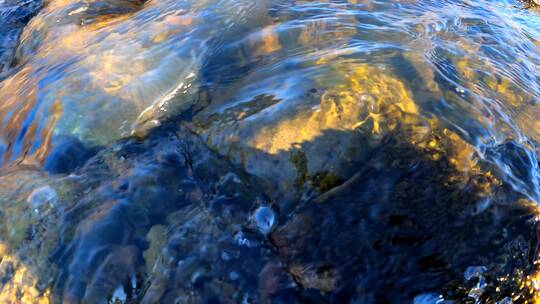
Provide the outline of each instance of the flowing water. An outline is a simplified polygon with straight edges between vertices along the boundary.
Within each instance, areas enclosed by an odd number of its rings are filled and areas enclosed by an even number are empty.
[[[512,0],[316,0],[46,0],[0,0],[0,303],[540,303],[539,235],[540,195],[540,11],[531,4]]]

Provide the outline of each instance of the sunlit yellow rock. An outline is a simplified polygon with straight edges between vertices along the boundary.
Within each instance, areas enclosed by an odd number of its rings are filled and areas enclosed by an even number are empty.
[[[276,185],[276,193],[294,194],[293,189],[300,189],[308,183],[324,192],[349,176],[350,166],[346,163],[352,161],[362,161],[379,142],[384,137],[404,125],[410,125],[419,120],[418,109],[406,84],[384,67],[338,61],[330,64],[323,63],[320,67],[323,73],[313,79],[312,89],[304,92],[293,86],[287,87],[287,81],[283,80],[284,91],[290,91],[291,95],[282,99],[272,96],[259,95],[248,101],[227,109],[223,114],[211,114],[211,107],[199,115],[195,120],[195,126],[207,138],[210,145],[246,168],[249,173],[262,177]]]
[[[37,286],[38,282],[35,273],[21,262],[19,258],[5,253],[0,260],[0,268],[11,267],[14,271],[7,281],[3,281],[2,287],[0,287],[0,303],[13,304],[25,303],[34,304],[47,304],[52,303],[51,300],[50,289],[39,290]]]
[[[354,68],[350,74],[343,76],[344,81],[324,93],[320,99],[320,104],[314,107],[311,111],[301,112],[290,118],[286,118],[277,121],[275,125],[263,126],[256,135],[248,140],[248,144],[253,148],[273,154],[288,150],[294,146],[321,136],[325,130],[353,130],[359,127],[369,120],[373,123],[372,133],[379,134],[387,129],[386,123],[389,118],[394,119],[402,113],[416,114],[417,110],[404,84],[396,78],[368,65],[361,65]]]
[[[517,300],[521,298],[525,298],[524,299],[523,303],[532,304],[540,304],[540,271],[526,277],[523,281],[520,287],[521,289],[521,293],[515,293],[514,300]]]

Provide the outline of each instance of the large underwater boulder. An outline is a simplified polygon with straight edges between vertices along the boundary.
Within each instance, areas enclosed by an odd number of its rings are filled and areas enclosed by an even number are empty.
[[[251,210],[267,203],[255,180],[230,165],[227,160],[208,150],[201,140],[184,127],[168,125],[146,140],[129,139],[100,152],[75,174],[63,177],[53,178],[30,168],[3,174],[0,179],[4,186],[0,194],[2,243],[2,259],[0,266],[13,271],[2,274],[3,286],[0,294],[2,303],[15,303],[31,296],[44,301],[106,303],[120,293],[127,297],[152,304],[163,298],[187,296],[195,302],[221,296],[224,302],[238,302],[245,298],[258,298],[257,289],[259,271],[275,257],[268,246],[263,246],[265,235],[259,233],[250,219]],[[20,276],[25,278],[26,285],[17,285]],[[13,277],[13,272],[22,274]]]
[[[380,301],[411,301],[415,297],[433,293],[448,300],[467,300],[498,301],[510,297],[531,298],[536,276],[538,206],[505,179],[505,172],[492,163],[480,159],[474,148],[451,131],[434,123],[429,128],[413,125],[389,132],[363,163],[350,167],[351,177],[287,209],[272,198],[276,188],[208,148],[204,140],[179,123],[167,123],[152,131],[145,139],[129,138],[100,151],[81,168],[66,176],[51,177],[30,167],[2,173],[0,180],[5,187],[0,191],[2,248],[0,300],[10,304],[21,300],[41,301],[146,303],[255,302],[262,303]],[[496,150],[511,157],[516,169],[530,160],[522,148],[510,142]]]
[[[72,137],[88,146],[101,146],[132,134],[144,133],[167,116],[180,113],[196,100],[201,67],[212,50],[211,45],[222,39],[233,39],[248,26],[260,26],[269,22],[264,5],[247,1],[236,1],[229,3],[222,1],[84,1],[53,1],[48,2],[37,16],[25,27],[17,53],[18,71],[0,83],[0,115],[2,134],[0,149],[4,164],[24,162],[28,164],[43,162],[49,153],[62,144],[63,137]],[[219,5],[230,9],[218,9]]]
[[[275,187],[275,194],[286,194],[286,200],[301,196],[312,188],[322,193],[352,176],[355,167],[367,160],[385,136],[394,130],[419,120],[417,108],[406,85],[389,71],[365,64],[356,65],[342,62],[330,66],[305,89],[293,86],[287,89],[292,94],[280,96],[258,95],[249,100],[234,103],[229,107],[214,108],[210,106],[195,117],[193,124],[196,129],[207,141],[209,145],[245,168],[247,172],[260,177]]]

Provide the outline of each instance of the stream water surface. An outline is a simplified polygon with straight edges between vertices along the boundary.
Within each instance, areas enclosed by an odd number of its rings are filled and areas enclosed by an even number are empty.
[[[512,0],[337,0],[331,1],[267,0],[0,0],[0,303],[540,303],[539,235],[540,195],[540,10],[529,4]]]

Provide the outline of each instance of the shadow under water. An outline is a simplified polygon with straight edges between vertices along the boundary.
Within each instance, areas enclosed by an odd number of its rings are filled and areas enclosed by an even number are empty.
[[[154,130],[144,139],[127,139],[102,150],[73,175],[55,178],[46,177],[34,171],[20,171],[14,185],[11,174],[2,177],[4,195],[2,214],[3,246],[8,256],[16,256],[34,276],[34,281],[24,278],[19,290],[5,300],[15,302],[18,295],[27,295],[31,287],[55,302],[103,302],[115,298],[132,303],[257,302],[278,303],[301,302],[395,302],[410,301],[420,294],[435,293],[453,301],[499,301],[507,297],[524,300],[530,298],[533,290],[525,287],[535,273],[538,242],[536,235],[537,206],[505,182],[492,165],[479,159],[474,172],[461,172],[449,158],[460,153],[451,137],[443,136],[444,130],[431,130],[415,146],[406,140],[415,137],[405,126],[387,135],[362,163],[355,166],[352,178],[296,206],[292,212],[284,212],[266,189],[266,183],[233,165],[225,158],[209,150],[201,139],[180,123],[169,122]],[[17,266],[7,257],[1,263],[4,296],[16,284],[11,269]],[[343,131],[325,131],[307,144],[342,135]],[[34,182],[32,186],[19,183],[26,176]],[[521,159],[519,150],[511,149],[513,159]]]

